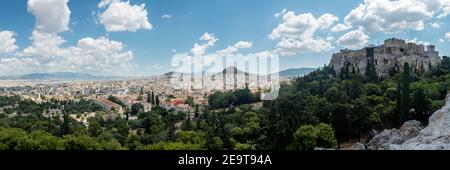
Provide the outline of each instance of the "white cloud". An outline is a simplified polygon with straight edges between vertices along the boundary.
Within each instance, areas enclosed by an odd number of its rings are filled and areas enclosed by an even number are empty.
[[[31,39],[33,40],[33,45],[25,49],[16,57],[10,57],[7,61],[0,63],[6,65],[12,62],[14,62],[21,65],[19,67],[27,68],[25,72],[47,72],[64,71],[87,72],[99,74],[118,74],[133,68],[135,65],[131,63],[134,57],[133,53],[130,51],[123,51],[124,45],[120,42],[110,40],[104,37],[96,38],[96,39],[89,37],[80,39],[75,46],[61,47],[65,42],[63,38],[53,33],[45,33],[34,31]]]
[[[287,12],[287,9],[283,9],[281,12],[277,13],[274,14],[274,17],[277,18],[283,15]]]
[[[417,36],[416,38],[410,39],[412,40],[407,39],[406,41],[407,43],[411,43],[422,44],[426,46],[429,45],[431,45],[431,43],[426,41],[422,41],[418,40]]]
[[[446,37],[449,41],[450,39],[450,32],[449,32],[445,34],[445,39]]]
[[[53,33],[66,31],[69,30],[69,26],[70,16],[71,12],[67,4],[69,0],[28,0],[28,11],[34,15],[36,19],[36,28],[41,30],[41,31]]]
[[[15,34],[15,33],[11,31],[6,31],[0,31],[0,53],[7,53],[15,51],[18,47],[15,43],[16,43]]]
[[[91,72],[98,74],[118,74],[123,71],[127,71],[135,66],[132,62],[134,56],[132,52],[123,50],[124,46],[121,42],[109,40],[108,38],[104,37],[94,38],[88,37],[79,40],[75,46],[61,47],[65,42],[63,38],[54,33],[46,33],[35,31],[30,39],[33,40],[33,44],[25,49],[16,57],[12,57],[8,60],[9,62],[13,61],[19,64],[26,64],[28,65],[23,67],[29,68],[25,71],[33,72],[40,71],[49,72],[60,71]]]
[[[305,13],[297,15],[292,11],[288,11],[283,15],[283,19],[282,23],[277,26],[272,32],[269,36],[269,38],[279,40],[276,51],[283,55],[292,55],[297,53],[310,52],[322,52],[328,50],[332,48],[332,43],[325,38],[315,36],[315,33],[320,30],[329,30],[332,25],[339,20],[336,16],[327,13],[323,15],[316,19],[311,13]]]
[[[55,33],[42,32],[35,30],[31,35],[32,45],[26,48],[15,56],[4,57],[0,62],[0,66],[10,66],[0,70],[6,75],[12,75],[36,72],[74,71],[75,72],[86,72],[98,74],[120,74],[136,66],[132,62],[134,56],[132,52],[123,50],[124,46],[121,42],[113,41],[104,37],[96,38],[96,39],[88,37],[79,40],[75,46],[62,47],[66,41],[60,36]]]
[[[343,24],[338,24],[333,27],[331,29],[332,32],[340,32],[345,31],[352,28],[350,27],[352,26],[350,26]]]
[[[238,42],[232,46],[230,46],[224,49],[217,52],[217,54],[222,55],[230,54],[235,53],[239,51],[239,49],[244,49],[251,48],[253,44],[253,42],[245,41],[240,41]]]
[[[440,28],[442,23],[434,22],[429,24],[431,25],[430,26],[434,28]]]
[[[112,3],[118,2],[121,0],[101,0],[101,1],[98,5],[99,8],[104,8],[111,4]]]
[[[450,7],[444,7],[443,10],[443,12],[436,17],[438,18],[443,18],[449,15],[450,13]]]
[[[36,58],[30,58],[10,57],[1,57],[0,60],[0,75],[6,75],[10,76],[11,75],[16,75],[22,73],[30,73],[36,71],[36,68],[42,68],[41,64],[37,61],[36,62]]]
[[[130,1],[123,2],[118,0],[104,0],[99,3],[99,7],[103,8],[107,6],[106,10],[99,15],[100,24],[101,22],[105,27],[108,32],[129,31],[136,31],[140,29],[145,29],[149,30],[152,29],[152,26],[148,20],[148,13],[146,7],[145,9],[145,4],[137,5],[130,5]]]
[[[340,37],[337,41],[338,44],[346,48],[355,49],[363,48],[368,42],[369,40],[369,36],[364,33],[363,31],[359,30],[355,30],[347,33]]]
[[[433,3],[428,0],[366,0],[356,8],[351,11],[345,18],[345,24],[350,25],[354,28],[358,28],[361,27],[364,31],[369,33],[378,32],[383,32],[392,33],[401,31],[405,29],[423,30],[425,26],[424,21],[433,17],[436,9],[432,8]]]
[[[218,41],[214,34],[211,34],[207,32],[200,37],[200,40],[207,41],[207,42],[203,44],[199,44],[195,43],[193,48],[190,50],[193,55],[196,56],[200,56],[204,55],[207,49],[213,46],[214,46],[215,42]]]
[[[55,33],[39,32],[41,31],[34,30],[30,39],[31,40],[33,41],[32,45],[24,49],[21,55],[29,56],[48,57],[54,56],[58,54],[60,50],[59,46],[66,42],[65,41],[61,36],[60,36]]]
[[[301,40],[290,38],[284,38],[276,44],[277,49],[274,51],[282,55],[294,55],[298,53],[311,52],[321,52],[329,50],[333,48],[332,44],[331,42],[321,38],[314,39],[310,38],[306,38]]]
[[[425,26],[424,22],[432,18],[444,18],[450,14],[450,0],[365,0],[359,6],[351,11],[345,18],[345,24],[357,28],[362,27],[366,33],[380,32],[395,33],[406,29],[419,30],[423,30]],[[439,23],[432,23],[430,26],[437,28]]]
[[[30,38],[32,44],[21,51],[16,53],[12,56],[7,56],[0,58],[0,74],[5,75],[14,75],[38,72],[46,72],[69,71],[110,75],[125,74],[136,66],[133,62],[134,55],[132,51],[124,50],[125,46],[122,42],[111,40],[105,37],[94,38],[88,37],[80,39],[74,46],[65,45],[66,41],[62,36],[58,35],[59,32],[68,30],[68,24],[70,16],[70,11],[67,5],[68,0],[28,0],[28,11],[36,16],[36,26]],[[104,5],[109,7],[121,1],[117,0],[103,0]]]
[[[222,50],[214,51],[210,53],[202,51],[202,55],[194,55],[192,48],[190,52],[180,52],[173,55],[171,65],[173,71],[180,72],[198,72],[205,71],[211,73],[216,73],[222,71],[226,68],[231,66],[235,66],[240,70],[246,70],[246,64],[238,62],[233,62],[237,60],[249,61],[256,65],[252,59],[257,59],[253,57],[260,57],[262,58],[275,57],[271,59],[272,64],[271,69],[272,73],[277,72],[279,67],[277,64],[279,53],[272,50],[265,50],[257,52],[251,52],[246,54],[240,53],[235,53],[240,49],[246,48],[250,48],[254,45],[252,41],[240,41]],[[256,67],[250,67],[248,71],[253,74],[259,73],[261,74],[265,74],[268,72],[266,66],[258,68]],[[206,33],[201,36],[200,40],[211,42],[214,42],[218,40],[214,34]],[[219,54],[234,48],[231,53],[223,54]],[[203,46],[207,46],[208,43],[204,43]],[[209,45],[213,45],[215,43],[209,43]]]
[[[439,38],[438,42],[440,43],[444,43],[446,41],[442,38]]]
[[[253,44],[253,42],[247,41],[240,41],[233,46],[236,48],[251,48]]]
[[[173,17],[170,15],[164,14],[166,15],[162,15],[161,18],[164,19],[169,19]]]
[[[325,14],[320,17],[316,19],[311,13],[306,13],[297,15],[296,16],[294,12],[290,11],[283,16],[283,22],[275,28],[269,36],[270,38],[274,39],[286,37],[297,37],[302,38],[311,37],[319,29],[325,29],[331,27],[332,24],[338,21],[337,17],[330,14]]]
[[[214,33],[209,33],[207,32],[203,34],[200,38],[200,40],[209,41],[211,41],[213,43],[217,41],[219,39],[216,39]]]

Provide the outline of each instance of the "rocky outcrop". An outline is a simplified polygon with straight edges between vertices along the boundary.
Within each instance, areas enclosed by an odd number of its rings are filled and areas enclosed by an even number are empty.
[[[348,147],[337,149],[340,150],[366,150],[365,145],[361,143],[357,142]],[[334,148],[329,148],[315,147],[314,150],[337,150]]]
[[[358,142],[354,144],[349,148],[343,149],[344,150],[366,150],[365,145],[361,143]]]
[[[429,125],[422,129],[420,122],[416,121],[411,121],[405,122],[401,128],[397,130],[398,129],[385,130],[379,134],[372,138],[366,146],[370,150],[450,150],[450,93],[446,99],[446,105],[439,110],[434,113],[429,119]]]
[[[348,50],[346,49],[332,55],[332,58],[330,62],[330,67],[334,68],[335,71],[338,75],[344,69],[350,72],[353,71],[360,74],[365,74],[369,63],[375,68],[376,72],[379,76],[388,76],[390,71],[397,69],[402,69],[405,63],[409,63],[410,67],[421,72],[426,72],[431,70],[430,65],[434,68],[438,66],[440,61],[439,52],[435,51],[435,47],[432,45],[428,45],[425,51],[425,46],[421,44],[409,43],[404,40],[398,39],[387,39],[384,44],[374,47],[369,47],[357,50]]]
[[[421,123],[415,120],[405,122],[399,129],[387,129],[383,131],[377,135],[372,138],[366,146],[368,150],[389,150],[391,145],[397,144],[401,144],[410,139],[418,135],[420,131],[424,128],[423,127]]]
[[[429,125],[424,129],[415,137],[404,142],[404,143],[396,145],[391,145],[389,149],[398,150],[450,150],[450,95],[447,95],[447,100],[446,105],[439,110],[434,113],[429,119]]]

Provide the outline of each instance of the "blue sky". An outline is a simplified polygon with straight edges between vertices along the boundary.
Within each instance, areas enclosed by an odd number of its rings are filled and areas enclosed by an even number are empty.
[[[172,57],[178,53],[189,53],[196,43],[200,45],[207,42],[198,38],[207,33],[218,40],[206,49],[206,54],[214,53],[240,42],[251,42],[251,47],[239,48],[238,53],[247,54],[265,51],[280,54],[280,68],[320,67],[328,63],[332,54],[343,48],[358,48],[371,44],[380,44],[385,38],[395,37],[417,42],[435,44],[442,55],[449,55],[449,46],[450,34],[446,38],[446,33],[450,32],[449,19],[450,0],[438,0],[432,2],[424,0],[401,0],[397,2],[389,0],[369,0],[365,2],[361,0],[243,0],[239,1],[221,0],[131,0],[127,3],[123,0],[104,0],[106,5],[100,7],[100,0],[20,0],[2,0],[0,7],[0,32],[11,41],[0,40],[0,75],[23,74],[33,72],[73,71],[100,74],[139,75],[157,75],[169,71]],[[107,11],[122,10],[134,10],[135,15],[125,15],[120,17],[106,16]],[[334,29],[338,23],[346,27],[338,31]],[[124,23],[123,27],[117,28],[110,25],[117,26]],[[387,11],[382,13],[370,10]],[[71,11],[65,15],[59,13]],[[56,19],[47,23],[47,19]],[[61,22],[55,26],[52,22]],[[102,48],[103,44],[109,48]],[[59,44],[57,40],[63,40]],[[90,45],[95,46],[92,50]]]

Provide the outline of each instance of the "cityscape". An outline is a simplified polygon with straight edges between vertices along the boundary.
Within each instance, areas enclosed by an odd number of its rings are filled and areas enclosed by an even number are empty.
[[[281,0],[277,2],[266,0],[229,3],[224,0],[194,1],[175,0],[171,2],[160,0],[103,0],[87,1],[65,0],[25,0],[1,2],[0,11],[0,150],[191,150],[234,151],[295,150],[299,151],[322,150],[450,150],[450,144],[450,25],[450,0],[350,0],[347,7],[339,7],[341,0],[297,1]],[[257,164],[273,164],[268,155],[249,156]],[[179,164],[188,164],[189,156],[183,153]],[[202,158],[209,167],[213,158]]]

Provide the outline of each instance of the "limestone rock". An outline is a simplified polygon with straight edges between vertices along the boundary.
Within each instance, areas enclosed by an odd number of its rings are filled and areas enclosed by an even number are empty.
[[[450,93],[447,97],[446,105],[439,110],[434,113],[429,119],[429,125],[425,128],[415,137],[404,142],[405,143],[390,146],[390,149],[399,150],[450,150]]]
[[[338,53],[333,54],[330,64],[338,75],[342,69],[347,69],[347,71],[354,71],[360,74],[365,74],[368,62],[373,62],[376,72],[380,76],[387,76],[392,69],[401,69],[405,63],[409,63],[410,67],[421,72],[426,72],[430,70],[430,65],[434,68],[437,67],[440,61],[439,52],[435,51],[435,47],[432,45],[428,45],[426,49],[423,44],[408,43],[404,40],[396,39],[387,39],[384,44],[374,47],[369,47],[357,50],[342,50]],[[370,57],[373,60],[369,60]]]
[[[358,142],[354,144],[349,148],[344,149],[346,150],[366,150],[365,145],[361,143]]]
[[[371,139],[367,145],[367,149],[370,150],[388,150],[390,149],[390,145],[397,144],[401,144],[405,142],[405,141],[414,137],[418,135],[420,131],[420,130],[424,129],[421,123],[415,120],[405,122],[399,129],[387,129],[383,131]]]

